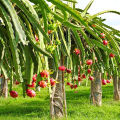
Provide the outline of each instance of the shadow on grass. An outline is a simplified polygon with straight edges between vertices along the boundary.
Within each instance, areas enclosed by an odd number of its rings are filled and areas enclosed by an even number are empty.
[[[0,117],[1,115],[3,116],[7,116],[18,117],[22,117],[20,116],[24,117],[28,117],[26,118],[30,117],[30,119],[38,117],[36,118],[41,118],[45,116],[46,116],[48,120],[50,118],[49,115],[49,102],[43,101],[31,101],[29,102],[17,105],[6,105],[2,106],[1,104],[0,109]]]
[[[102,93],[103,91],[102,98],[111,98],[113,95],[113,86],[104,86],[106,87],[102,87]]]
[[[116,115],[118,116],[116,117],[120,118],[120,113]]]
[[[67,91],[66,92],[66,96],[67,100],[76,100],[85,99],[89,99],[90,97],[90,89],[85,90],[81,90],[77,89],[79,90],[76,89],[77,93],[75,93],[75,90]],[[102,89],[102,96],[103,100],[105,98],[111,98],[113,95],[113,86],[103,86]]]
[[[77,90],[75,91],[66,91],[66,96],[67,100],[78,100],[82,98],[83,99],[88,99],[90,95],[90,90],[86,90],[80,91],[81,90]],[[76,93],[76,91],[77,91],[77,92]]]
[[[104,91],[108,91],[112,92],[113,90],[113,86],[103,86],[102,89]]]

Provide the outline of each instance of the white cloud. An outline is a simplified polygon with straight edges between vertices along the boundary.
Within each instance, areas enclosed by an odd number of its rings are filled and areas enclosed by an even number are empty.
[[[104,10],[113,9],[111,10],[116,10],[120,11],[120,6],[119,8],[120,2],[120,0],[94,0],[94,1],[89,11],[89,12],[93,14],[97,12],[99,12]],[[78,5],[77,6],[83,9],[84,7],[85,9],[85,6],[91,1],[89,0],[78,0]]]
[[[95,14],[102,11],[107,10],[115,10],[120,12],[120,0],[94,0],[94,1],[91,7],[88,12],[91,14]],[[118,16],[119,15],[109,13],[109,14],[107,13],[103,15],[101,15],[101,17],[106,19],[106,22],[105,23],[120,30],[120,27],[114,27],[116,26],[120,26],[120,15]],[[90,1],[91,0],[78,0],[78,2],[77,7],[78,7],[82,9],[84,9],[86,6]]]
[[[120,30],[120,25],[113,25],[112,27],[118,30]]]

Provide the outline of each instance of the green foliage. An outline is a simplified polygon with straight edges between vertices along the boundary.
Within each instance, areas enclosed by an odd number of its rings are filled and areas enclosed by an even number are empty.
[[[17,73],[17,77],[18,81],[22,81],[21,82],[23,81],[22,76],[20,63],[18,51],[17,46],[17,42],[14,40],[16,40],[14,35],[14,31],[12,27],[12,23],[10,22],[10,18],[9,18],[7,13],[3,7],[1,5],[2,10],[1,8],[2,13],[4,16],[5,21],[8,26],[7,25],[7,30],[8,34],[5,36],[9,38],[9,42],[11,51],[12,51],[12,55],[13,59],[12,59],[14,64],[16,75]],[[5,40],[5,37],[4,38]]]
[[[21,41],[24,45],[27,44],[26,40],[26,36],[20,24],[20,22],[17,14],[13,6],[12,7],[12,3],[8,0],[1,0],[1,1],[6,9],[7,9],[12,19],[15,29],[17,32]]]
[[[84,10],[81,15],[83,16],[81,17],[85,17],[87,12],[91,6],[94,1],[95,0],[91,0],[88,4]]]
[[[26,70],[25,68],[25,78],[23,79],[28,80],[26,82],[27,84],[31,84],[32,79],[34,70],[34,66],[31,55],[29,51],[30,51],[30,47],[29,46],[25,46],[25,57],[26,61],[25,66]]]

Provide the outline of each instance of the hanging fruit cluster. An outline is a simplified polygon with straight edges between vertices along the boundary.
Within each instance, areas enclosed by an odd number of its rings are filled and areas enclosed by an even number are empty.
[[[49,84],[51,87],[55,86],[56,82],[53,78],[50,78],[50,84],[48,82],[49,72],[46,70],[42,70],[44,71],[40,72],[40,74],[36,75],[38,74],[35,74],[33,75],[31,84],[27,84],[26,87],[27,88],[26,91],[26,95],[30,97],[35,97],[36,95],[36,93],[34,89],[36,89],[34,88],[39,86],[40,88],[44,88],[49,87]],[[10,96],[14,98],[17,98],[18,97],[18,93],[17,92],[12,90],[11,92],[10,90]],[[16,85],[21,84],[17,81],[15,81],[15,83]],[[29,89],[30,88],[32,89]]]

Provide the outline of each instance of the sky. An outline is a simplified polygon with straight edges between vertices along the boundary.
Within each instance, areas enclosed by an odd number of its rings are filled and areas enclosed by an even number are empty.
[[[91,14],[95,14],[102,11],[107,10],[115,10],[120,12],[120,0],[94,0],[94,1],[91,7],[88,12]],[[120,30],[120,15],[115,14],[111,13],[106,13],[100,16],[101,17],[106,19],[105,23],[119,30]],[[78,4],[76,5],[78,9],[79,8],[84,9],[86,5],[91,1],[89,0],[77,0]]]

